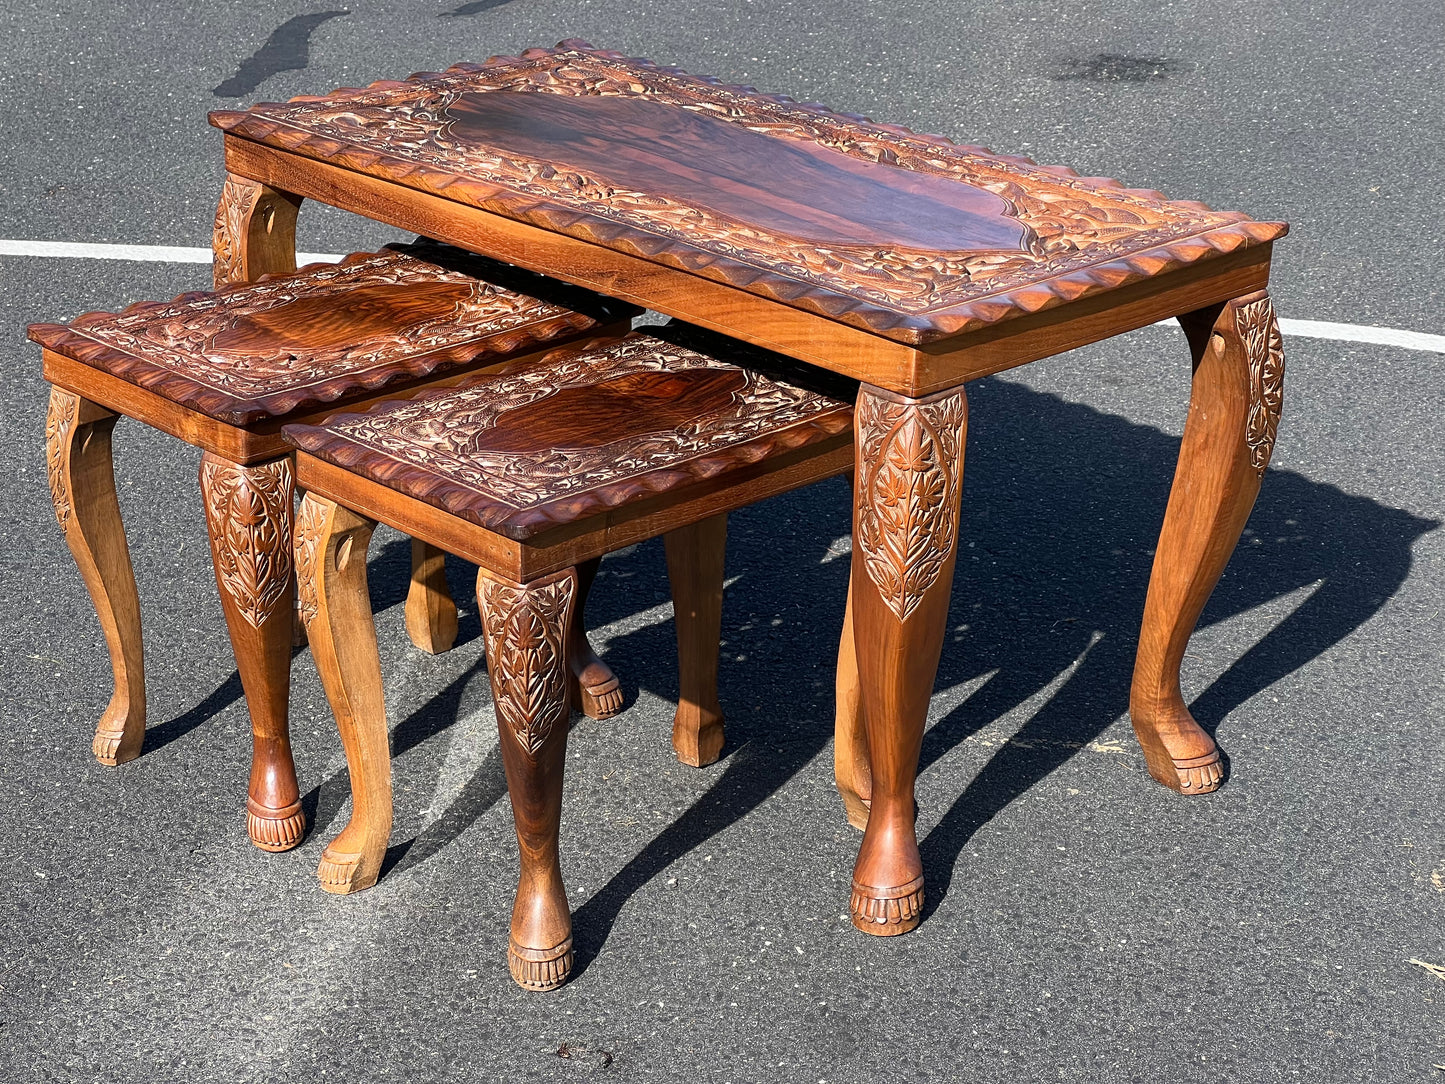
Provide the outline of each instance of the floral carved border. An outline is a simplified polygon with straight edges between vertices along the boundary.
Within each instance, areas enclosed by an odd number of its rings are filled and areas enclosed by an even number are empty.
[[[1282,409],[1285,363],[1282,338],[1271,299],[1267,296],[1240,306],[1235,311],[1235,324],[1248,358],[1250,403],[1246,426],[1246,439],[1251,465],[1262,476],[1271,458]]]
[[[421,174],[484,185],[476,194],[483,202],[508,202],[525,221],[546,204],[711,253],[722,259],[907,314],[927,314],[1143,252],[1237,223],[1243,218],[1091,178],[888,126],[739,87],[727,87],[680,71],[583,48],[558,48],[488,62],[288,103],[262,103],[243,113],[217,113],[212,122],[244,136],[322,158],[367,155],[384,172],[416,185]],[[448,110],[462,95],[498,92],[645,98],[785,140],[811,142],[860,160],[959,181],[1001,197],[1029,231],[1027,250],[942,251],[861,244],[816,245],[772,233],[653,191],[639,192],[563,161],[536,161],[453,135]],[[570,233],[577,224],[571,217],[555,225]]]
[[[861,389],[856,411],[859,484],[857,499],[857,538],[867,572],[883,601],[900,621],[907,620],[942,573],[956,546],[967,407],[962,389],[931,402],[898,402],[865,389]]]
[[[564,643],[573,608],[576,589],[575,574],[569,571],[563,575],[525,585],[513,585],[481,575],[477,583],[488,662],[497,714],[529,755],[535,756],[558,725],[566,727],[569,712]]]
[[[200,481],[218,582],[247,622],[258,629],[289,596],[293,568],[292,531],[294,476],[290,457],[251,467],[241,466],[207,455],[201,463]]]

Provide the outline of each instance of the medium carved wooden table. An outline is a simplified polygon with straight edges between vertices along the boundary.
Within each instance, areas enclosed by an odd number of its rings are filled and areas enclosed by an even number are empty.
[[[291,265],[298,203],[315,199],[610,294],[859,379],[852,584],[840,659],[837,774],[852,821],[867,824],[854,872],[853,922],[872,934],[903,933],[920,920],[924,880],[914,829],[914,780],[927,708],[942,645],[957,546],[967,411],[965,382],[1175,316],[1181,320],[1194,356],[1191,407],[1146,602],[1129,710],[1153,776],[1185,794],[1213,791],[1221,780],[1219,751],[1184,706],[1178,669],[1192,629],[1244,526],[1271,452],[1282,400],[1283,351],[1267,288],[1272,244],[1287,228],[1046,165],[697,77],[570,41],[558,47],[244,111],[216,111],[230,177],[218,216],[217,273],[244,278]]]

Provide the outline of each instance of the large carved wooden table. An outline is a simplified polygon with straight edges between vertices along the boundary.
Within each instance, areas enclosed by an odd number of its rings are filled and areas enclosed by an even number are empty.
[[[839,669],[838,778],[852,820],[867,823],[854,874],[853,921],[869,933],[903,933],[919,921],[924,880],[914,828],[914,780],[927,708],[941,650],[957,548],[969,381],[1168,318],[1179,317],[1194,352],[1193,397],[1145,607],[1129,709],[1153,776],[1183,793],[1208,793],[1221,779],[1219,752],[1182,701],[1178,668],[1194,625],[1242,530],[1270,455],[1281,404],[1283,356],[1267,286],[1272,244],[1287,227],[1269,223],[925,135],[569,43],[512,57],[210,117],[224,132],[229,179],[217,222],[218,275],[242,279],[291,265],[297,205],[315,199],[635,302],[859,379],[852,583]]]

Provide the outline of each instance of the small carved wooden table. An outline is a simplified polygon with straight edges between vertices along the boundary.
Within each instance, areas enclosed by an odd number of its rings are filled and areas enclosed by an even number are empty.
[[[1231,213],[887,125],[564,41],[559,47],[243,111],[216,111],[231,179],[218,218],[218,274],[249,276],[291,265],[295,210],[303,198],[318,200],[610,294],[858,379],[853,575],[839,670],[838,777],[851,819],[867,825],[854,872],[853,922],[872,934],[903,933],[920,920],[924,879],[914,828],[914,780],[927,707],[942,645],[956,553],[967,414],[965,382],[1172,317],[1179,317],[1194,352],[1193,390],[1183,444],[1148,592],[1129,708],[1152,775],[1185,794],[1211,792],[1221,781],[1219,752],[1183,704],[1178,669],[1192,629],[1244,526],[1272,448],[1282,397],[1283,351],[1267,288],[1272,244],[1287,226]]]

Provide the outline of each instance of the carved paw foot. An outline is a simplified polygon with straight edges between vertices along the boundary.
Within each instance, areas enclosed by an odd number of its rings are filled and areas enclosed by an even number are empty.
[[[274,852],[291,850],[301,842],[305,832],[306,818],[298,802],[279,810],[261,806],[248,798],[247,809],[247,832],[254,845],[263,850]]]
[[[574,961],[573,940],[570,934],[562,944],[549,949],[537,949],[520,945],[513,939],[509,939],[508,962],[511,975],[517,984],[528,990],[543,991],[556,989],[562,986],[570,977]]]
[[[366,871],[362,869],[364,856],[360,854],[335,851],[328,845],[318,865],[317,875],[323,890],[333,894],[349,894],[364,890],[374,885],[377,879],[377,871]]]
[[[893,888],[880,888],[853,883],[851,899],[852,922],[860,931],[876,936],[892,936],[909,932],[917,926],[921,918],[924,900],[924,882],[921,876],[905,885]]]
[[[588,717],[597,720],[607,719],[619,713],[625,704],[620,682],[607,664],[601,661],[584,641],[583,646],[571,651],[570,698],[572,707]]]
[[[140,752],[140,740],[127,742],[125,732],[106,729],[98,729],[93,738],[93,753],[99,763],[108,766],[115,766],[136,758]]]
[[[1190,758],[1169,758],[1168,766],[1160,765],[1161,770],[1156,771],[1154,762],[1149,763],[1150,774],[1161,783],[1184,795],[1203,795],[1218,789],[1223,779],[1223,767],[1220,751],[1216,749],[1204,755]]]

